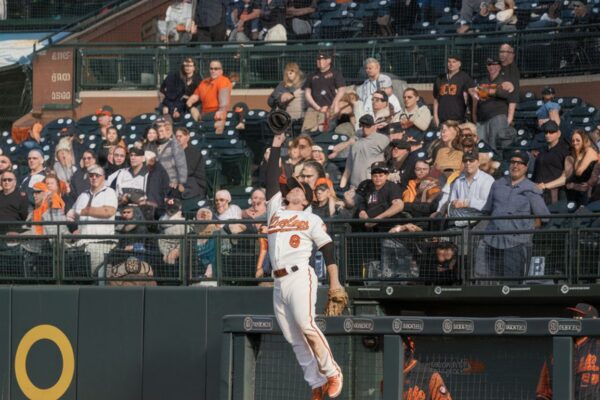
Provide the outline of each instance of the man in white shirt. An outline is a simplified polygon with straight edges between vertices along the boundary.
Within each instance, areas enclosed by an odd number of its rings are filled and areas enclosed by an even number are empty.
[[[72,221],[86,222],[101,221],[114,221],[118,205],[117,196],[113,189],[105,186],[105,176],[104,171],[99,165],[94,165],[87,170],[88,176],[90,182],[90,189],[83,192],[77,199],[73,207],[67,214],[67,220]],[[77,242],[77,246],[83,246],[85,250],[90,254],[91,262],[91,270],[92,274],[98,273],[98,277],[103,277],[104,269],[103,267],[105,255],[115,247],[116,240],[109,237],[115,234],[114,224],[80,224],[74,234],[104,236],[106,237],[97,237],[83,238]]]
[[[363,105],[363,109],[364,113],[373,114],[371,96],[378,90],[385,90],[387,95],[388,95],[390,104],[394,107],[394,112],[399,112],[402,110],[399,99],[393,94],[392,85],[392,79],[387,75],[380,73],[380,64],[378,60],[374,58],[366,58],[364,65],[367,78],[362,85],[358,86],[356,90],[360,100]]]
[[[479,156],[477,151],[463,153],[463,173],[453,182],[449,193],[444,193],[438,211],[447,211],[448,217],[465,217],[482,215],[481,211],[486,203],[491,187],[494,182],[494,178],[490,175],[480,170]],[[460,226],[462,221],[457,221],[457,225]]]

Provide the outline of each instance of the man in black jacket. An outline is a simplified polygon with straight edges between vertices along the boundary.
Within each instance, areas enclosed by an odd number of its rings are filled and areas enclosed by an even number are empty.
[[[185,151],[188,175],[187,181],[184,185],[185,190],[182,194],[183,202],[183,212],[195,212],[198,208],[198,201],[205,199],[207,192],[207,181],[205,173],[204,161],[201,152],[195,147],[189,145],[190,137],[189,131],[185,128],[181,127],[176,130],[175,137],[180,146]]]

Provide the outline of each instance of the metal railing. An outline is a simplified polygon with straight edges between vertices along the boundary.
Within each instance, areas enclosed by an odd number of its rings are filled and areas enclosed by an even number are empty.
[[[334,66],[345,75],[348,84],[361,83],[362,62],[370,56],[380,60],[383,71],[410,82],[433,82],[434,78],[445,71],[446,57],[451,54],[461,55],[463,69],[472,76],[484,75],[486,58],[497,54],[499,45],[505,42],[511,42],[517,51],[516,60],[523,77],[545,77],[600,72],[600,25],[592,25],[576,30],[570,27],[521,31],[509,34],[494,32],[484,34],[417,36],[366,39],[275,43],[255,43],[243,45],[222,43],[210,45],[203,44],[167,45],[161,43],[97,44],[58,45],[76,48],[78,77],[74,90],[157,89],[168,71],[177,70],[183,57],[192,57],[198,61],[201,75],[206,76],[209,59],[218,59],[223,62],[225,73],[237,82],[237,87],[248,88],[274,87],[281,81],[285,64],[295,61],[305,73],[315,69],[314,58],[317,50],[325,47],[335,50]]]
[[[465,221],[458,219],[438,220],[429,218],[386,220],[386,230],[397,224],[413,223],[423,227],[423,232],[364,232],[364,221],[383,222],[379,220],[328,220],[328,230],[332,237],[343,283],[350,285],[450,285],[464,287],[505,284],[594,284],[600,277],[600,229],[594,223],[600,222],[600,214],[551,215],[540,229],[522,230],[487,231],[484,225],[497,218],[481,217]],[[126,222],[132,224],[146,224],[149,234],[86,235],[66,233],[67,229],[55,229],[57,224],[33,223],[46,226],[47,235],[32,235],[6,234],[0,241],[0,282],[32,281],[62,283],[85,283],[130,281],[182,285],[210,282],[220,285],[252,285],[271,280],[270,275],[256,279],[256,266],[261,250],[259,239],[267,236],[258,234],[228,234],[220,229],[208,235],[198,228],[211,221],[180,221],[185,226],[183,235],[165,235],[160,233],[163,222]],[[315,248],[310,262],[317,270],[320,280],[328,281],[321,256]],[[519,245],[498,246],[496,238],[516,238]],[[22,226],[0,223],[1,231],[23,230]],[[135,271],[147,264],[153,273]],[[127,274],[128,261],[139,263]],[[512,216],[506,218],[531,220],[532,216]],[[258,221],[240,220],[227,223],[254,223]]]

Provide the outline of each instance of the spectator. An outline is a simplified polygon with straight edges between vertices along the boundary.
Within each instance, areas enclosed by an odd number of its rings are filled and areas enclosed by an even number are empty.
[[[329,121],[333,115],[339,114],[339,102],[345,92],[345,84],[343,75],[338,71],[332,68],[332,54],[325,51],[320,51],[317,56],[317,70],[308,76],[304,86],[307,107],[302,128],[302,132],[315,132],[319,130],[320,125],[324,131],[329,131]]]
[[[493,21],[495,18],[494,10],[495,11],[494,5],[486,0],[482,1],[479,1],[477,11],[473,16],[473,14],[467,19],[460,19],[460,25],[457,29],[457,34],[462,34],[467,33],[471,29],[471,25],[476,26],[480,24],[486,24],[490,21]],[[463,7],[465,4],[463,1]],[[470,4],[471,0],[469,0]]]
[[[0,154],[0,175],[4,173],[4,172],[11,171],[13,170],[13,166],[12,162],[8,156]]]
[[[130,222],[143,222],[145,219],[141,210],[136,204],[126,204],[120,209],[121,223],[115,225],[115,231],[120,235],[148,235],[148,229],[146,224],[127,223]],[[152,242],[154,238],[135,237],[135,238],[125,236],[119,238],[116,249],[128,251],[132,252],[135,251],[137,256],[141,256],[148,251],[152,249]]]
[[[55,149],[55,161],[53,168],[58,178],[65,183],[69,183],[77,169],[75,158],[70,140],[66,138],[62,138],[58,143]]]
[[[512,31],[516,30],[517,18],[515,8],[515,4],[514,0],[502,0],[495,3],[495,7],[497,11],[496,15],[497,25],[497,30],[504,31]]]
[[[250,207],[242,211],[242,219],[259,219],[265,215],[266,211],[266,198],[264,189],[260,188],[256,188],[251,192],[250,199]]]
[[[46,174],[44,168],[44,155],[40,149],[35,148],[29,151],[27,160],[29,169],[28,173],[22,181],[20,185],[19,190],[27,196],[30,207],[33,207],[34,203],[33,194],[33,186],[37,183],[43,181]]]
[[[484,172],[479,169],[480,164],[478,151],[464,152],[462,159],[464,166],[463,171],[459,177],[452,183],[449,195],[443,196],[439,204],[438,211],[443,213],[451,217],[470,217],[482,215],[482,210],[487,201],[491,187],[494,182],[494,178],[490,175]]]
[[[308,183],[313,191],[315,190],[317,185],[323,183],[327,184],[331,188],[333,189],[333,184],[331,180],[327,178],[324,168],[321,164],[314,160],[309,160],[302,164],[304,165],[299,176],[298,177],[298,181]]]
[[[324,151],[322,147],[318,145],[312,145],[312,159],[316,161],[321,164],[325,172],[327,178],[329,178],[335,185],[339,184],[341,177],[341,173],[337,165],[330,161],[328,159],[325,155]]]
[[[190,132],[185,128],[181,127],[176,130],[176,139],[179,145],[184,151],[186,160],[188,175],[187,181],[184,185],[184,190],[182,194],[183,203],[182,207],[184,212],[195,212],[198,207],[198,202],[206,198],[207,190],[208,186],[205,171],[204,161],[201,152],[195,147],[190,145]]]
[[[499,60],[491,58],[487,59],[487,66],[488,76],[482,80],[474,97],[473,104],[473,120],[478,124],[477,127],[479,136],[494,149],[501,149],[505,148],[512,142],[513,130],[509,125],[512,124],[514,113],[514,108],[511,104],[515,105],[518,100],[518,93],[511,82],[501,75],[501,65]]]
[[[185,225],[180,223],[185,220],[181,209],[182,205],[180,200],[177,198],[169,198],[165,200],[166,212],[160,219],[161,224],[160,226],[162,235],[179,236],[180,238],[159,239],[158,243],[160,251],[163,257],[163,261],[169,265],[175,265],[180,255],[180,244],[185,232]]]
[[[209,64],[209,70],[210,76],[202,80],[194,92],[192,96],[188,98],[186,104],[195,120],[211,118],[214,120],[215,133],[219,134],[223,133],[227,110],[230,104],[231,98],[232,83],[227,77],[223,75],[223,68],[222,63],[218,60],[211,60]],[[199,101],[201,102],[201,108],[200,113],[193,105]]]
[[[261,0],[260,18],[260,22],[262,29],[259,39],[263,39],[265,42],[274,41],[287,41],[287,33],[285,28],[286,8],[286,0]]]
[[[233,4],[233,8],[231,11],[231,17],[234,27],[229,37],[229,41],[242,42],[246,42],[250,40],[256,41],[258,39],[260,31],[260,16],[261,12],[259,2],[254,0],[243,0]]]
[[[103,105],[100,109],[96,110],[95,114],[97,118],[97,121],[99,125],[97,129],[92,134],[97,136],[101,136],[104,141],[106,139],[106,135],[108,128],[112,126],[114,112],[112,107],[108,105]]]
[[[312,212],[317,215],[323,219],[329,218],[335,215],[336,211],[336,204],[335,195],[330,188],[326,183],[321,183],[316,186],[315,191],[315,200],[312,205]]]
[[[135,146],[143,149],[146,151],[151,151],[157,154],[158,143],[157,145],[158,137],[158,124],[146,128],[143,136],[143,141],[136,141]],[[160,117],[159,120],[164,121]]]
[[[424,105],[420,106],[418,103],[420,99],[418,91],[413,88],[408,88],[403,92],[404,108],[404,112],[400,114],[400,123],[403,130],[416,130],[424,132],[428,129],[431,123],[432,119],[431,113],[428,107]]]
[[[220,190],[215,193],[215,215],[217,219],[221,221],[228,220],[237,220],[242,219],[242,212],[239,206],[234,204],[230,204],[232,200],[231,193],[227,190]]]
[[[578,129],[573,132],[571,139],[571,144],[569,153],[564,160],[564,169],[558,178],[545,184],[538,185],[539,188],[551,190],[557,187],[566,186],[566,196],[568,201],[573,202],[578,206],[587,205],[589,198],[590,180],[594,174],[593,172],[598,160],[598,152],[588,136],[584,131]]]
[[[458,249],[456,245],[450,242],[442,242],[435,245],[433,262],[429,261],[424,263],[420,266],[419,275],[420,277],[425,279],[427,283],[432,283],[436,285],[451,285],[459,281],[458,256]]]
[[[434,151],[433,156],[435,169],[443,173],[447,176],[462,169],[462,158],[463,154],[460,142],[460,129],[457,121],[448,120],[441,125],[440,138],[438,142],[434,146]]]
[[[402,199],[405,204],[410,203],[430,203],[441,191],[438,180],[430,176],[431,168],[429,164],[424,160],[418,160],[415,165],[415,178],[409,181],[406,188],[402,193]]]
[[[90,181],[88,175],[88,169],[93,166],[97,165],[95,153],[91,150],[85,150],[80,161],[80,167],[73,175],[70,182],[70,188],[68,204],[71,205],[76,201],[79,196],[90,188]],[[103,177],[103,183],[105,180]]]
[[[551,87],[547,86],[542,91],[542,95],[543,103],[540,107],[536,112],[538,126],[542,126],[550,120],[554,121],[560,128],[560,118],[560,113],[561,107],[558,103],[554,101],[555,93],[555,89]]]
[[[159,107],[163,115],[171,115],[174,119],[178,119],[192,107],[196,106],[195,102],[188,107],[186,103],[193,94],[195,89],[199,86],[201,80],[197,70],[195,61],[190,56],[183,60],[179,71],[170,72],[162,83],[160,89],[162,100]]]
[[[531,22],[527,25],[527,29],[544,28],[550,28],[559,26],[562,24],[562,20],[560,17],[562,4],[557,0],[548,7],[548,11],[544,13],[539,20]]]
[[[386,151],[386,155],[385,160],[390,170],[390,175],[388,179],[395,183],[400,183],[400,175],[404,168],[404,164],[408,157],[411,147],[410,143],[404,139],[396,139],[391,141]]]
[[[363,113],[373,114],[373,110],[371,96],[377,91],[392,88],[392,79],[387,75],[381,73],[380,71],[381,67],[379,61],[374,58],[367,58],[364,63],[364,67],[367,77],[363,84],[357,87],[356,91],[364,108]],[[393,107],[395,113],[401,111],[401,106],[397,97],[391,93],[386,92],[390,103]]]
[[[48,173],[43,181],[47,188],[49,193],[48,200],[50,208],[55,209],[60,209],[64,218],[65,204],[63,197],[66,193],[66,183],[60,181],[55,173],[51,172],[52,173]]]
[[[61,142],[65,142],[61,146],[67,146],[72,149],[71,150],[73,154],[73,160],[80,160],[85,150],[88,149],[88,145],[84,144],[82,139],[79,136],[77,130],[74,125],[72,125],[64,128],[63,127],[59,133],[60,138],[57,147],[61,145]],[[93,136],[93,134],[89,136]]]
[[[271,94],[267,101],[269,106],[273,109],[281,109],[286,111],[294,121],[302,118],[304,114],[305,103],[303,86],[305,81],[304,74],[296,63],[288,63],[285,67],[282,81],[278,85]]]
[[[465,72],[461,70],[462,62],[461,58],[457,55],[452,55],[447,58],[447,72],[438,76],[435,81],[433,91],[434,100],[433,107],[433,118],[435,126],[439,127],[441,123],[450,120],[457,121],[463,123],[466,119],[468,96],[468,90],[475,86],[470,76]]]
[[[13,222],[20,222],[25,221],[28,215],[28,203],[26,195],[18,190],[17,189],[17,182],[16,175],[11,171],[4,171],[0,177],[0,186],[2,189],[0,192],[0,221]],[[15,228],[7,225],[0,225],[0,233],[4,234],[8,231]]]
[[[340,181],[340,188],[346,188],[349,184],[356,188],[360,183],[369,178],[370,167],[375,161],[384,161],[384,151],[389,143],[389,139],[384,135],[377,132],[377,127],[373,118],[371,115],[364,115],[359,119],[360,133],[359,138],[352,146],[349,154],[347,158],[344,172]]]
[[[581,0],[575,0],[571,2],[570,7],[573,8],[573,15],[574,17],[571,25],[575,26],[580,25],[587,25],[592,24],[596,22],[596,18],[594,14],[590,12],[586,3]]]
[[[210,236],[219,228],[213,223],[204,223],[202,224],[193,225],[194,233],[201,236],[196,241],[196,251],[200,266],[204,269],[203,277],[208,278],[213,278],[213,267],[216,263],[216,240]],[[196,220],[205,222],[213,220],[213,214],[211,210],[207,208],[200,208],[196,214]]]
[[[196,8],[195,21],[197,28],[196,38],[198,42],[220,42],[226,40],[226,21],[227,1],[225,0],[197,0]]]
[[[393,106],[389,102],[389,98],[385,91],[379,90],[372,94],[371,99],[373,104],[372,107],[372,113],[370,113],[374,118],[379,132],[384,133],[388,131],[387,127],[390,123],[399,122],[399,114],[395,114]]]
[[[126,147],[125,143],[121,137],[118,130],[113,126],[107,128],[105,139],[103,139],[102,143],[97,153],[97,162],[101,167],[105,168],[108,164],[109,153],[116,147],[119,146]]]
[[[106,175],[108,176],[107,183],[110,186],[112,182],[111,176],[120,169],[128,167],[128,154],[126,148],[123,146],[115,146],[112,151],[112,155],[109,153],[107,162],[108,161],[105,171]]]
[[[400,172],[400,182],[401,190],[404,191],[410,180],[416,178],[415,171],[415,165],[418,160],[425,160],[427,157],[427,153],[423,147],[424,134],[416,129],[411,131],[407,132],[406,139],[410,146],[410,152],[402,166],[402,170]]]
[[[532,234],[517,234],[518,231],[530,230],[535,227],[533,217],[548,216],[549,212],[543,200],[541,191],[526,176],[529,157],[524,151],[514,151],[511,155],[510,159],[509,175],[501,178],[493,183],[486,203],[482,210],[483,214],[495,217],[520,216],[524,215],[532,216],[532,219],[525,219],[497,218],[491,220],[485,229],[491,235],[484,235],[479,242],[476,252],[476,277],[493,277],[497,276],[512,277],[522,277],[531,258],[532,242]],[[496,231],[514,231],[514,234],[493,234]]]
[[[133,146],[129,154],[130,160],[130,167],[122,169],[115,173],[117,175],[114,180],[114,185],[119,203],[123,205],[130,204],[140,205],[147,200],[146,189],[148,178],[148,171],[145,165],[145,158],[144,151]]]
[[[184,192],[188,174],[186,157],[184,151],[173,137],[172,126],[168,121],[158,126],[157,155],[157,159],[167,172],[170,181],[169,185],[173,191],[179,191],[178,197]]]
[[[311,39],[312,25],[309,17],[317,10],[317,4],[318,0],[288,0],[287,3],[286,15],[288,18],[288,32],[293,32],[297,39]]]
[[[118,204],[117,195],[113,189],[105,186],[104,170],[99,165],[93,165],[86,170],[89,181],[89,189],[80,194],[73,207],[67,214],[67,220],[84,222],[93,221],[114,221]],[[104,277],[104,260],[105,254],[109,253],[115,246],[115,240],[107,238],[86,238],[78,240],[77,245],[82,247],[90,254],[91,262],[91,271],[92,275],[97,274],[100,278]],[[78,227],[74,234],[89,235],[102,235],[113,236],[115,232],[113,224],[83,224]]]
[[[385,219],[394,218],[398,213],[402,211],[403,203],[401,199],[402,193],[397,185],[387,180],[389,172],[389,169],[384,162],[374,162],[370,167],[371,179],[367,179],[361,182],[356,191],[361,198],[358,202],[358,217],[361,219]],[[392,227],[387,223],[365,223],[365,228],[370,229],[375,228],[376,231],[386,232]]]
[[[483,142],[483,148],[479,151],[479,145],[480,141],[477,133],[477,129],[476,125],[470,122],[467,122],[459,125],[461,140],[461,145],[463,148],[463,152],[472,151],[477,148],[479,152],[480,169],[493,176],[495,172],[499,167],[500,163],[493,159],[494,154],[491,148],[485,151],[485,148],[487,144]]]
[[[537,184],[538,188],[544,191],[544,196],[547,203],[552,204],[556,203],[559,199],[559,189],[563,188],[565,181],[564,172],[565,164],[565,160],[569,153],[569,147],[566,141],[561,138],[561,133],[558,125],[553,121],[548,121],[542,126],[547,144],[547,148],[541,149],[535,160],[534,169],[532,180]]]
[[[174,0],[167,9],[166,16],[164,21],[158,21],[158,28],[161,42],[170,43],[186,43],[191,41],[192,35],[196,33],[196,27],[193,18],[193,9],[192,0]]]
[[[520,87],[520,72],[518,67],[515,62],[515,51],[512,45],[504,43],[500,46],[498,56],[498,60],[502,66],[500,75],[507,81],[511,82],[514,88],[514,92],[518,95]],[[514,109],[512,112],[514,113]]]
[[[474,15],[480,11],[481,5],[485,2],[482,0],[464,0],[461,4],[461,8],[460,13],[461,23],[464,24],[470,23]]]
[[[146,187],[146,191],[148,202],[155,207],[158,215],[162,215],[164,211],[164,200],[170,188],[169,185],[169,175],[161,164],[157,162],[156,154],[150,151],[145,151],[144,156],[146,160],[146,166],[148,169],[148,181]]]
[[[296,177],[301,173],[304,161],[310,160],[312,157],[312,150],[313,142],[309,135],[302,134],[290,142],[288,146],[288,159],[284,165],[284,171],[286,178]]]

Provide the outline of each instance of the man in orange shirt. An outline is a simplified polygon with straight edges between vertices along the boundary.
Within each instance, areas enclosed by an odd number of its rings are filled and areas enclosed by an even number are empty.
[[[230,80],[223,75],[223,70],[222,63],[217,60],[212,60],[209,65],[210,77],[204,79],[196,89],[193,95],[187,100],[187,105],[190,110],[193,117],[196,121],[210,113],[214,113],[215,128],[216,134],[220,134],[224,131],[224,126],[227,110],[230,103],[232,84]],[[198,100],[202,103],[200,112],[197,108],[192,107]]]

